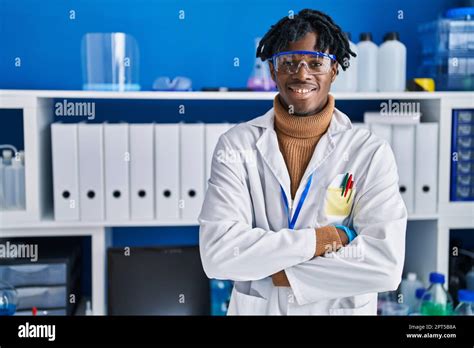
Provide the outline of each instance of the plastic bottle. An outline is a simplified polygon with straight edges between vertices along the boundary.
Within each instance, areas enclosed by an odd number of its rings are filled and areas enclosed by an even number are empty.
[[[378,91],[385,92],[399,92],[405,90],[406,82],[406,48],[404,44],[399,41],[399,34],[396,32],[389,32],[384,37],[384,41],[380,46],[378,50],[378,60],[377,83]]]
[[[249,78],[247,84],[247,88],[254,91],[270,91],[275,89],[275,83],[273,82],[268,64],[266,64],[258,57],[256,56],[252,73]],[[261,38],[256,38],[255,41],[256,47],[257,49]]]
[[[424,287],[423,285],[417,278],[416,273],[408,273],[407,278],[402,280],[400,287],[400,292],[403,296],[403,303],[407,305],[409,309],[409,313],[411,313],[415,310],[416,300],[416,289]]]
[[[11,171],[12,161],[12,154],[13,154],[11,150],[3,150],[2,154],[3,160],[3,176],[2,180],[4,201],[4,209],[13,209],[15,205],[15,191],[13,185],[14,180],[13,179],[13,172]]]
[[[474,265],[471,270],[467,273],[465,278],[466,280],[466,286],[467,290],[474,291]]]
[[[25,172],[23,163],[24,161],[24,152],[19,152],[11,161],[11,165],[10,165],[4,169],[4,180],[5,186],[4,186],[6,205],[7,209],[25,209]]]
[[[459,290],[458,293],[458,298],[460,303],[459,303],[454,312],[455,315],[468,316],[473,316],[474,314],[474,291],[467,290],[463,289],[465,290]]]
[[[443,274],[432,272],[429,279],[431,284],[423,296],[421,306],[421,315],[451,315],[453,311],[453,302],[451,297],[449,293],[444,289],[445,277]]]
[[[415,294],[416,302],[414,306],[413,313],[412,311],[411,315],[421,315],[421,307],[422,299],[426,291],[426,289],[422,287],[423,288],[418,288],[415,290]]]
[[[16,198],[16,207],[19,209],[25,209],[25,165],[24,167],[25,159],[25,155],[24,151],[19,151],[17,159],[12,162],[12,167],[15,171],[15,176]]]
[[[358,57],[352,57],[352,55],[348,61],[349,65],[345,71],[339,66],[339,71],[337,76],[331,87],[331,92],[353,92],[357,91],[358,65]],[[358,55],[358,50],[356,45],[351,41],[350,33],[345,33],[349,41],[350,48],[354,53]]]
[[[376,44],[372,41],[372,37],[371,33],[362,33],[360,36],[360,41],[357,45],[358,55],[358,73],[357,84],[359,92],[375,92],[377,89],[377,69],[378,49]]]
[[[6,167],[6,165],[10,165],[12,161],[13,154],[12,150],[7,150],[9,149],[2,151],[3,163]]]

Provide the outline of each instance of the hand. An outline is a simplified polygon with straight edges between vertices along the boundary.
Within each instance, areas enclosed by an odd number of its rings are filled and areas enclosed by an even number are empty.
[[[340,248],[348,244],[348,239],[346,233],[342,230],[330,225],[322,227],[315,229],[316,236],[316,240],[315,257],[319,256],[323,256],[327,253],[336,251]]]

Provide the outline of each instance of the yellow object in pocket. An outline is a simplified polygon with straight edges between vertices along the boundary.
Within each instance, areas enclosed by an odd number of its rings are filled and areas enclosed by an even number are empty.
[[[347,216],[350,212],[355,193],[355,188],[348,190],[345,198],[343,194],[341,196],[342,188],[332,187],[328,187],[326,194],[325,211],[326,215]]]

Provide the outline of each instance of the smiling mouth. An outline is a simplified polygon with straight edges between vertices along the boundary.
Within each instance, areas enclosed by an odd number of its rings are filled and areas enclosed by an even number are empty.
[[[302,95],[310,93],[316,90],[318,88],[314,87],[311,87],[299,88],[288,86],[288,89],[291,90],[291,91]]]

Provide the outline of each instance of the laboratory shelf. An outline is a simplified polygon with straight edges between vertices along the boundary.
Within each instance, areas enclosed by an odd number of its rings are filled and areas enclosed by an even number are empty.
[[[13,230],[24,229],[52,229],[75,228],[93,228],[98,227],[102,228],[109,227],[159,227],[182,226],[198,226],[198,222],[194,220],[131,220],[111,221],[107,220],[99,221],[61,221],[55,220],[51,213],[47,215],[47,216],[38,221],[20,221],[13,223],[0,223],[0,236],[1,238],[2,233],[1,231],[7,229]]]
[[[272,100],[277,92],[254,92],[246,91],[242,92],[226,91],[221,92],[217,91],[206,92],[204,91],[180,92],[146,91],[130,91],[124,92],[104,91],[64,90],[0,90],[0,97],[5,96],[48,98],[99,99],[136,99],[177,100]],[[456,96],[461,97],[469,97],[474,98],[474,93],[470,92],[356,92],[352,93],[332,93],[336,100],[369,100],[392,99],[437,99]]]
[[[160,227],[183,226],[199,226],[198,221],[192,220],[134,220],[110,221],[106,220],[100,221],[61,221],[55,220],[51,213],[47,215],[47,216],[38,221],[18,221],[14,223],[0,223],[0,238],[2,235],[2,231],[5,230],[41,229],[55,229],[60,230],[64,228],[89,228],[124,227]],[[413,214],[408,216],[408,221],[438,220],[439,216],[438,214]]]

